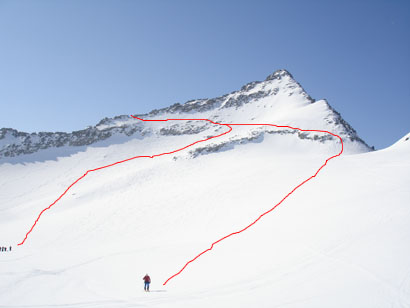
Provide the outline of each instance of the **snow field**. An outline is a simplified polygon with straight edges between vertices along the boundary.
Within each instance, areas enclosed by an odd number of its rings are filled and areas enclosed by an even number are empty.
[[[409,162],[405,150],[394,149],[355,155],[346,155],[331,161],[316,178],[302,187],[281,205],[248,230],[226,240],[188,266],[184,272],[173,279],[164,287],[163,282],[214,241],[245,226],[275,204],[295,186],[314,173],[331,151],[323,145],[292,139],[287,136],[266,136],[263,142],[237,146],[232,150],[190,159],[182,152],[175,161],[170,157],[136,160],[88,175],[43,217],[25,244],[9,255],[1,255],[0,269],[5,278],[0,286],[2,305],[97,307],[143,306],[148,307],[224,307],[228,306],[287,307],[408,307],[410,274],[408,209],[409,191],[402,183],[409,182]],[[39,208],[46,206],[73,178],[89,168],[90,162],[105,162],[101,155],[127,155],[136,149],[132,141],[112,148],[92,149],[66,158],[27,165],[1,165],[2,172],[8,172],[10,181],[4,181],[1,195],[4,214],[0,232],[16,243],[33,220]],[[142,277],[147,271],[153,279],[150,296],[141,291]],[[171,145],[186,143],[185,137],[174,137]],[[159,149],[152,140],[146,151]],[[15,187],[20,179],[23,186]]]

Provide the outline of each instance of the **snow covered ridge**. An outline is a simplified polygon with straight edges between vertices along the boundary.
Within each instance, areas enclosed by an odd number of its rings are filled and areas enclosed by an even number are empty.
[[[368,151],[372,149],[357,135],[355,130],[324,100],[314,101],[293,78],[291,74],[285,70],[278,70],[270,75],[263,81],[256,81],[246,84],[239,90],[216,98],[191,100],[183,104],[176,103],[169,107],[151,111],[150,113],[136,116],[147,119],[188,118],[210,119],[222,123],[268,123],[293,126],[305,129],[319,129],[326,130],[339,135],[345,140],[353,144],[356,151]],[[105,118],[96,125],[88,128],[70,133],[62,132],[54,132],[25,133],[9,128],[0,128],[0,159],[34,153],[51,148],[88,146],[104,140],[110,141],[110,137],[121,135],[125,137],[136,138],[145,138],[153,135],[158,136],[197,134],[211,128],[210,123],[196,121],[186,122],[182,121],[162,123],[157,125],[147,125],[136,120],[127,115],[123,115],[112,118]],[[224,140],[222,145],[209,145],[210,151],[198,150],[195,155],[204,152],[213,152],[213,150],[245,142],[254,142],[270,129],[261,130],[252,129],[244,135],[238,135],[228,141]],[[331,138],[323,139],[323,136],[308,134],[307,136],[298,134],[300,138],[308,137],[314,141],[324,142],[328,139],[334,142],[338,142]],[[254,134],[259,134],[257,139]]]

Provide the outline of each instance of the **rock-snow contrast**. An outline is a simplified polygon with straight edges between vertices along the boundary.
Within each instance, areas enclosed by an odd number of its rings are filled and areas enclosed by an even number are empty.
[[[347,151],[359,152],[371,150],[358,136],[355,130],[324,100],[314,101],[286,70],[279,70],[267,77],[265,81],[259,82],[252,82],[244,86],[238,91],[219,97],[211,99],[201,99],[189,101],[184,104],[175,104],[169,107],[138,116],[147,119],[188,118],[205,118],[222,123],[266,123],[295,126],[306,129],[327,130],[340,135],[345,141]],[[197,122],[186,122],[168,123],[164,126],[158,125],[148,126],[126,115],[113,118],[105,118],[96,125],[72,133],[56,132],[25,133],[9,128],[0,128],[0,158],[8,158],[35,153],[41,153],[48,149],[59,149],[67,147],[80,149],[90,145],[95,145],[105,141],[105,144],[119,142],[111,139],[143,138],[153,134],[162,136],[196,134],[210,127],[209,123]],[[260,138],[273,131],[265,126],[255,129],[247,129],[247,134],[231,136],[224,143],[236,143]],[[329,136],[307,133],[299,134],[299,138],[309,138],[321,142],[328,140]],[[285,134],[296,132],[291,130],[280,130]]]

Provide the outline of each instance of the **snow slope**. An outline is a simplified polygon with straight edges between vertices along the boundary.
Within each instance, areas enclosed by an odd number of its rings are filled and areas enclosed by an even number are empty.
[[[77,147],[70,145],[46,147],[31,154],[4,157],[0,162],[0,246],[13,246],[12,252],[0,252],[0,307],[410,307],[410,189],[410,143],[408,134],[388,149],[372,152],[341,120],[333,121],[335,113],[325,101],[311,102],[304,92],[280,98],[270,96],[225,108],[229,98],[206,110],[175,110],[171,108],[146,115],[149,119],[182,118],[210,118],[225,123],[269,123],[294,126],[306,129],[322,129],[341,134],[346,142],[346,153],[330,161],[317,177],[301,187],[282,204],[251,228],[216,245],[213,250],[200,257],[166,285],[161,285],[186,263],[222,236],[241,229],[278,202],[297,185],[314,174],[327,158],[339,152],[340,142],[324,133],[306,135],[265,127],[234,127],[232,133],[168,156],[141,158],[88,174],[49,210],[45,212],[25,243],[18,246],[40,212],[49,205],[73,182],[88,170],[136,155],[152,155],[177,149],[203,138],[222,133],[226,128],[198,121],[143,122],[127,117],[106,120],[95,128],[99,130],[140,127],[128,136],[119,131],[105,139]],[[153,280],[150,293],[142,292],[142,277],[148,272]],[[280,80],[268,78],[267,83],[293,82],[286,73]],[[263,83],[251,84],[252,91]]]

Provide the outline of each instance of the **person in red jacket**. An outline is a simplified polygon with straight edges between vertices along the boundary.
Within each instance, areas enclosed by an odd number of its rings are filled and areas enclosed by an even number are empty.
[[[149,286],[151,282],[150,276],[147,274],[143,277],[144,283],[144,290],[149,292]]]

